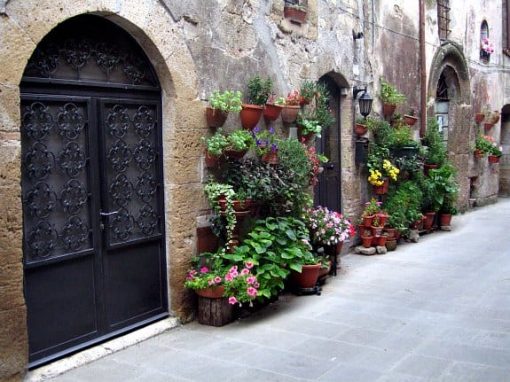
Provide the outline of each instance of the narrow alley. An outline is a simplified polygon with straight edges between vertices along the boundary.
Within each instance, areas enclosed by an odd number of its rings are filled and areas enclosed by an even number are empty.
[[[193,323],[182,326],[56,377],[54,382],[113,381],[347,381],[510,381],[510,246],[508,242],[510,199],[502,199],[496,204],[455,217],[452,232],[439,232],[421,237],[419,244],[405,243],[396,251],[382,256],[349,255],[342,258],[342,270],[336,278],[329,278],[321,296],[281,296],[280,300],[252,316],[221,328],[203,326]],[[27,379],[35,378],[33,372]]]

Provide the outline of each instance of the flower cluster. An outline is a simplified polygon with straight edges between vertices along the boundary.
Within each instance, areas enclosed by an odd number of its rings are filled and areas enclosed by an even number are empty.
[[[497,145],[496,141],[491,136],[485,135],[481,135],[476,138],[475,145],[475,149],[480,151],[485,154],[500,156],[502,155],[502,147]]]
[[[349,237],[353,237],[355,235],[355,231],[354,227],[348,218],[344,217],[341,213],[334,211],[330,211],[328,208],[320,206],[316,208],[308,211],[308,224],[313,242],[324,245],[334,245],[340,242],[346,241]]]
[[[256,126],[252,132],[255,144],[256,151],[258,155],[263,155],[269,152],[273,152],[273,153],[278,151],[278,139],[275,134],[275,131],[273,127],[266,129],[261,130],[259,126]]]
[[[318,175],[322,172],[322,168],[321,164],[326,162],[329,160],[325,156],[317,153],[315,147],[313,146],[308,147],[305,143],[302,143],[306,150],[306,154],[311,165],[310,168],[310,185],[315,186],[318,182]]]
[[[400,171],[396,166],[392,165],[392,163],[388,160],[386,158],[383,162],[383,168],[391,179],[394,181],[398,180],[397,179],[397,177]]]
[[[285,104],[288,105],[292,105],[297,106],[295,105],[300,105],[302,98],[299,91],[298,90],[294,90],[290,92],[289,92],[285,100]]]
[[[384,184],[384,180],[382,174],[379,170],[375,169],[369,169],[369,174],[368,179],[369,183],[373,185],[374,186],[381,186]]]
[[[232,266],[226,270],[216,271],[212,271],[206,266],[199,267],[199,270],[193,269],[188,272],[186,278],[185,287],[195,290],[224,286],[224,297],[228,297],[229,304],[234,304],[238,303],[240,305],[244,302],[249,302],[257,297],[259,285],[256,276],[252,274],[253,262],[247,261],[244,265],[243,269],[239,271],[237,265]]]
[[[481,42],[481,48],[485,53],[490,54],[494,53],[494,46],[492,42],[486,37],[484,37]]]
[[[395,166],[387,159],[384,159],[382,163],[382,170],[376,168],[370,168],[369,171],[368,182],[374,186],[380,186],[384,185],[385,177],[386,176],[390,177],[393,181],[396,181],[400,170]],[[383,176],[383,169],[385,173],[385,176]]]
[[[382,203],[377,201],[375,198],[371,198],[370,202],[365,203],[365,208],[362,214],[362,216],[372,216],[377,214],[381,212],[381,208]]]

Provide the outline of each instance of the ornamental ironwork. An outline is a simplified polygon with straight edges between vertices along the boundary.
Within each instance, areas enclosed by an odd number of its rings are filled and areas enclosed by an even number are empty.
[[[146,138],[150,136],[155,127],[155,122],[153,114],[153,111],[146,106],[140,106],[134,115],[133,120],[134,125],[136,133],[142,138]]]
[[[139,56],[131,55],[127,56],[124,61],[124,65],[122,69],[126,77],[130,79],[133,84],[137,85],[142,83],[146,79],[145,64],[144,62]]]
[[[25,203],[26,203],[26,207],[31,216],[39,218],[47,218],[54,209],[56,202],[56,195],[48,184],[43,182],[39,182],[27,193]]]
[[[82,248],[87,241],[89,233],[89,229],[82,221],[79,216],[71,216],[63,228],[60,236],[64,247],[68,250],[76,251]]]
[[[144,173],[139,176],[135,187],[136,193],[140,199],[144,202],[150,202],[155,194],[157,190],[157,183],[153,176],[149,173]]]
[[[151,167],[154,162],[156,158],[156,152],[148,140],[143,139],[135,148],[134,153],[134,158],[140,169],[147,170]]]
[[[54,161],[53,154],[47,150],[47,146],[41,143],[36,142],[28,149],[24,156],[23,165],[24,172],[30,180],[41,180],[47,178],[51,171],[54,165]]]
[[[133,232],[134,226],[134,219],[125,208],[119,210],[117,214],[110,220],[110,230],[114,238],[118,239],[120,241],[126,241],[130,237]]]
[[[108,75],[112,70],[114,70],[121,60],[119,48],[112,44],[104,42],[100,42],[96,44],[94,53],[95,55],[96,63],[102,71]]]
[[[84,128],[86,122],[83,115],[75,104],[71,103],[67,103],[61,108],[59,113],[57,117],[57,124],[59,132],[61,136],[71,140],[74,140],[80,136],[81,132]]]
[[[47,106],[40,102],[35,102],[26,107],[22,117],[22,131],[30,138],[39,141],[47,138],[53,125],[53,118]]]
[[[133,192],[133,187],[131,183],[125,174],[118,174],[115,179],[110,186],[110,195],[115,204],[120,207],[126,207],[131,200]]]
[[[56,247],[58,238],[57,233],[53,227],[49,222],[45,221],[41,221],[36,224],[28,234],[28,239],[26,242],[31,254],[35,258],[47,258]]]
[[[62,187],[60,195],[60,202],[62,206],[66,212],[72,215],[78,214],[87,202],[88,193],[86,189],[82,183],[75,179],[69,181]]]
[[[114,171],[119,172],[125,172],[129,165],[132,159],[132,153],[127,144],[123,140],[119,139],[111,146],[108,152],[107,157],[110,162],[112,167]]]
[[[139,228],[144,235],[148,236],[152,235],[156,231],[158,224],[158,216],[150,205],[146,204],[140,210],[136,222]]]
[[[56,70],[59,64],[59,58],[60,52],[56,44],[49,43],[44,45],[38,46],[27,64],[27,68],[24,75],[44,77],[50,77]]]
[[[62,54],[66,63],[70,66],[75,70],[79,70],[84,67],[87,63],[92,51],[91,42],[86,39],[69,39],[64,42],[62,50]]]
[[[60,169],[70,177],[73,178],[79,175],[86,165],[86,158],[84,153],[76,142],[69,142],[61,152],[58,157],[57,162]]]
[[[127,133],[130,122],[129,116],[126,107],[121,105],[115,105],[110,111],[106,118],[106,124],[108,131],[110,135],[116,138],[120,138],[124,137]]]

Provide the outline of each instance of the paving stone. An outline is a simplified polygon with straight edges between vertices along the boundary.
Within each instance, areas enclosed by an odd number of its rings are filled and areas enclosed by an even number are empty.
[[[318,380],[322,382],[339,382],[337,381],[346,382],[374,381],[382,375],[380,373],[370,370],[354,367],[346,364],[342,364],[337,366],[320,377]]]
[[[388,251],[386,247],[384,246],[377,246],[376,249],[377,254],[386,254]]]
[[[437,379],[438,382],[501,382],[509,380],[510,368],[505,368],[507,369],[493,367],[485,365],[457,362]]]
[[[367,256],[376,254],[376,249],[377,248],[373,247],[366,248],[362,246],[357,246],[355,249],[355,253],[363,255],[367,255]]]
[[[411,355],[401,361],[391,372],[395,372],[410,375],[416,377],[424,378],[428,380],[431,380],[440,376],[453,362],[443,359],[423,356],[411,354]]]

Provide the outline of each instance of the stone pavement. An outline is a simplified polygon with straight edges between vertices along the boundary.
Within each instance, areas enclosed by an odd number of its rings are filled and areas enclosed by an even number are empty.
[[[343,269],[336,278],[329,279],[321,296],[285,296],[259,313],[221,328],[206,327],[193,323],[185,325],[66,373],[53,380],[58,382],[103,381],[301,381],[463,381],[510,381],[510,199],[501,199],[498,203],[454,218],[454,231],[423,236],[418,244],[403,244],[394,252],[381,256],[348,255],[342,259]]]

